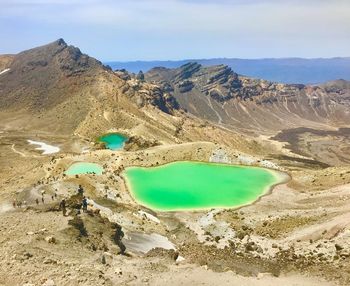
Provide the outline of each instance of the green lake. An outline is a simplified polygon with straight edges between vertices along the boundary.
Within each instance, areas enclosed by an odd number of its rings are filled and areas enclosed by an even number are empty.
[[[180,161],[160,166],[147,168],[141,167],[130,167],[125,169],[125,176],[128,187],[135,200],[140,204],[155,210],[162,211],[194,210],[216,208],[233,208],[254,202],[261,196],[265,194],[275,185],[283,182],[287,179],[282,173],[268,169],[255,167],[221,164],[184,161]]]
[[[95,163],[81,162],[77,163],[75,163],[71,165],[65,173],[67,175],[72,175],[87,174],[91,174],[102,175],[103,169],[103,167]]]
[[[115,133],[108,133],[110,134],[106,134],[98,138],[98,141],[101,142],[105,143],[106,147],[107,148],[111,150],[118,150],[123,148],[124,147],[124,143],[129,139],[127,137],[121,134]]]

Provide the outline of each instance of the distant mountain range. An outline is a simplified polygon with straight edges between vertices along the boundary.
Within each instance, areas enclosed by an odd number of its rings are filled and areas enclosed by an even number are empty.
[[[171,61],[143,61],[121,62],[105,62],[114,69],[124,69],[135,73],[141,71],[146,72],[155,67],[177,68],[189,62],[196,62],[204,66],[220,65],[221,64],[231,67],[236,73],[247,76],[256,78],[269,80],[274,82],[304,84],[316,84],[339,79],[350,80],[350,57],[339,57],[337,58],[327,58],[311,59],[295,58],[273,59],[232,59],[228,58],[206,59]]]
[[[210,122],[227,130],[258,136],[263,134],[274,135],[281,130],[302,127],[348,127],[350,120],[350,82],[343,80],[331,81],[321,85],[284,84],[240,75],[228,65],[204,65],[193,62],[174,68],[158,67],[137,75],[124,71],[113,71],[97,60],[81,52],[78,48],[68,45],[62,38],[54,42],[13,55],[0,55],[0,114],[10,114],[5,119],[10,121],[20,113],[22,127],[28,129],[59,132],[61,134],[76,134],[93,137],[103,130],[109,130],[113,128],[128,129],[134,128],[138,134],[159,134],[171,142],[179,140],[180,134],[187,141],[191,133],[181,131],[184,120],[187,122],[184,131],[197,120],[205,122],[203,126],[209,126]]]

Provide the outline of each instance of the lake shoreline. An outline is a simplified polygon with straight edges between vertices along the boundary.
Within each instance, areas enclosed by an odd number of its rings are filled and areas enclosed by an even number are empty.
[[[168,163],[151,167],[143,167],[131,166],[126,168],[122,175],[126,188],[131,196],[135,202],[139,205],[157,212],[164,212],[162,213],[171,212],[171,213],[178,212],[198,212],[207,211],[213,209],[223,209],[221,210],[230,209],[238,209],[248,205],[254,204],[260,200],[265,196],[271,194],[274,188],[279,185],[287,183],[291,179],[290,175],[284,172],[277,170],[255,166],[240,165],[234,164],[228,164],[216,163],[197,161],[175,161]],[[275,182],[266,187],[261,193],[261,194],[254,199],[245,203],[230,207],[231,206],[221,206],[219,205],[210,207],[198,208],[178,208],[173,210],[165,209],[149,204],[145,204],[142,199],[138,198],[134,191],[132,186],[131,179],[127,176],[126,172],[136,168],[139,169],[148,170],[152,169],[153,171],[158,168],[175,164],[181,162],[186,163],[190,163],[209,164],[213,166],[225,166],[242,168],[247,169],[258,169],[266,171],[272,175],[275,179]]]

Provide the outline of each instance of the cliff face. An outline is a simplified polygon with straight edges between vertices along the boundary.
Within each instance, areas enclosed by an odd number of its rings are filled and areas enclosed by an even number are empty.
[[[350,107],[350,90],[343,80],[321,86],[290,85],[277,83],[240,76],[225,65],[204,67],[196,63],[190,63],[176,69],[154,68],[145,75],[146,80],[159,84],[168,92],[176,98],[182,108],[195,115],[233,129],[239,128],[243,131],[273,131],[301,126],[318,126],[323,125],[342,126],[350,123],[350,115],[348,111]]]
[[[114,74],[124,81],[123,91],[128,97],[132,101],[140,108],[149,105],[155,106],[165,113],[172,114],[175,110],[179,109],[179,105],[175,98],[165,89],[158,85],[145,82],[144,78],[139,74],[136,76],[124,70],[119,71],[115,71]]]

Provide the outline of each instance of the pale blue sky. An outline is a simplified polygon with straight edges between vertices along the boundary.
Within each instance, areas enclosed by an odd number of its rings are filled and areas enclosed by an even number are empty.
[[[285,57],[323,57],[350,56],[350,1],[346,0],[206,0],[50,0],[0,0],[0,53],[14,53],[63,38],[69,43],[79,47],[82,51],[102,60],[154,60],[225,57],[244,58]]]

